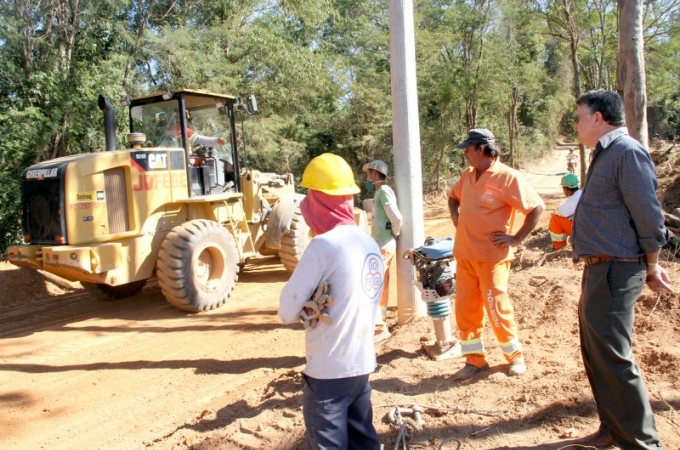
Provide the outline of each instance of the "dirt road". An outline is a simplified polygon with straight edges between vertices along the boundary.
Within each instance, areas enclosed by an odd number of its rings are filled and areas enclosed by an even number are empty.
[[[566,155],[569,148],[572,148],[573,144],[563,143],[558,145],[552,151],[541,160],[530,165],[521,170],[525,177],[542,197],[547,197],[562,196],[562,191],[560,187],[560,178],[567,173],[566,168]]]
[[[81,289],[63,290],[38,274],[3,263],[0,278],[3,300],[0,309],[0,388],[3,411],[0,421],[1,448],[33,449],[40,448],[58,449],[93,448],[119,449],[142,448],[143,444],[170,433],[193,411],[201,412],[225,397],[254,385],[266,384],[278,374],[303,364],[303,349],[297,329],[281,327],[276,317],[278,293],[289,276],[278,262],[272,259],[260,263],[241,276],[231,301],[219,310],[201,314],[188,314],[178,311],[167,303],[156,286],[149,286],[137,297],[114,302],[94,299]]]
[[[207,450],[240,448],[297,449],[304,434],[300,404],[300,371],[304,363],[304,345],[301,325],[281,326],[276,316],[278,293],[289,277],[277,259],[269,258],[246,267],[227,305],[215,311],[189,315],[166,304],[157,286],[149,285],[136,297],[114,302],[94,299],[77,285],[0,262],[0,447],[4,449],[197,449]],[[396,284],[389,315],[393,338],[377,346],[380,368],[373,377],[375,422],[383,442],[391,449],[397,428],[385,419],[392,405],[426,404],[440,409],[430,409],[422,437],[427,448],[435,448],[445,436],[458,436],[466,448],[546,448],[538,444],[589,431],[597,422],[580,360],[574,313],[580,273],[569,261],[557,261],[539,270],[523,270],[514,275],[511,287],[529,363],[529,372],[519,380],[504,375],[502,358],[489,332],[485,336],[493,369],[474,384],[450,382],[449,375],[459,367],[461,361],[431,361],[420,352],[420,337],[432,336],[431,321],[426,317],[402,328],[395,325]],[[641,305],[636,351],[646,373],[661,433],[668,449],[679,449],[680,409],[680,315],[672,300],[650,296]],[[426,204],[426,233],[439,237],[453,233],[442,197]],[[559,184],[560,171],[543,166],[540,175],[546,189]],[[541,254],[547,234],[544,230],[532,236],[533,254]],[[559,199],[556,190],[542,193],[554,207]]]

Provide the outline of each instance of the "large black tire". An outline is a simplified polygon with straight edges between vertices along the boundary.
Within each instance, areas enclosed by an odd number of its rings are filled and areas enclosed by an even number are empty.
[[[233,289],[238,276],[238,251],[234,240],[227,230],[217,223],[207,220],[194,220],[171,229],[161,246],[157,266],[157,276],[161,290],[167,300],[176,307],[185,311],[196,312],[214,309],[224,304]]]
[[[85,282],[81,282],[82,287],[89,292],[94,294],[98,297],[110,300],[117,300],[133,296],[139,293],[146,284],[147,280],[140,280],[117,286],[110,286],[112,285]]]
[[[279,255],[282,263],[287,270],[292,273],[300,260],[305,249],[311,239],[311,234],[310,229],[304,220],[298,206],[294,212],[289,231],[281,236]]]

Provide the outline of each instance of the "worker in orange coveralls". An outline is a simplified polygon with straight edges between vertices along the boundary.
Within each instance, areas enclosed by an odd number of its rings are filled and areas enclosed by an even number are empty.
[[[579,187],[579,180],[576,175],[569,173],[561,177],[561,184],[564,195],[568,198],[557,210],[550,218],[549,227],[550,235],[553,246],[555,250],[559,250],[565,247],[568,237],[572,235],[573,223],[573,216],[582,193]]]
[[[519,172],[500,162],[499,158],[501,151],[492,133],[486,129],[473,129],[468,132],[468,138],[456,147],[464,150],[464,156],[470,167],[463,172],[451,191],[448,202],[452,222],[456,227],[454,253],[456,260],[456,296],[455,301],[456,319],[460,334],[462,353],[466,359],[466,365],[453,375],[453,379],[468,379],[489,368],[485,355],[482,336],[485,312],[508,364],[508,376],[520,376],[526,372],[526,365],[518,335],[513,309],[507,291],[511,262],[514,258],[513,248],[521,243],[536,226],[545,208],[544,202]],[[524,221],[520,220],[518,213],[524,214]]]

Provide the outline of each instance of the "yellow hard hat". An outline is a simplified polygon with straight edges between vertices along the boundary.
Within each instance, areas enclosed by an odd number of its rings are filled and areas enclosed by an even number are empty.
[[[329,153],[324,153],[311,160],[305,169],[300,186],[306,188],[322,192],[329,195],[339,196],[344,195],[352,195],[360,192],[360,188],[356,185],[353,172],[347,162],[341,157],[337,155]]]

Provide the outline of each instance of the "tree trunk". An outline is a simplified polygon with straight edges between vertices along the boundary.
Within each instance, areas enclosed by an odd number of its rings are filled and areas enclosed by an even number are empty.
[[[519,162],[516,157],[515,148],[515,142],[517,134],[517,107],[519,100],[519,90],[517,86],[513,86],[509,99],[509,106],[507,114],[507,120],[509,144],[509,165],[514,168],[519,168]]]
[[[642,0],[618,0],[619,30],[618,88],[624,104],[626,123],[630,135],[641,143],[644,147],[648,149],[648,135],[646,109],[647,105],[646,96],[646,79],[645,72],[643,26],[642,22],[643,14]]]
[[[578,57],[578,50],[580,38],[578,27],[572,13],[574,6],[573,2],[562,0],[565,27],[569,40],[570,52],[573,74],[573,90],[574,96],[577,100],[582,93],[581,88],[581,63]],[[579,142],[579,157],[581,176],[581,181],[585,180],[586,170],[585,146]]]

